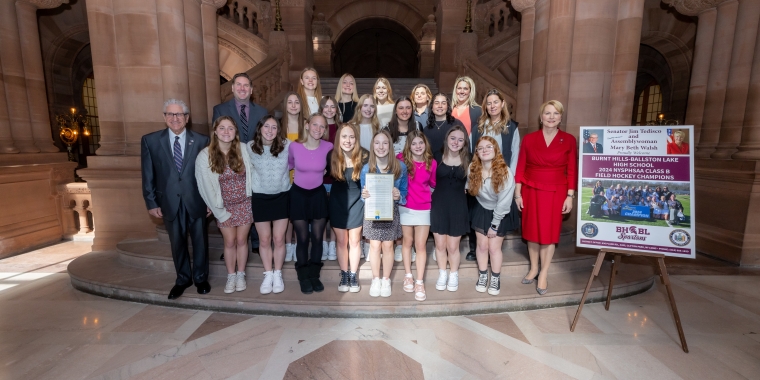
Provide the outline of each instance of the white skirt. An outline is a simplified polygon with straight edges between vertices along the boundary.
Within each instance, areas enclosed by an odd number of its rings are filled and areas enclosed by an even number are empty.
[[[411,226],[430,225],[430,210],[416,210],[408,208],[403,206],[399,206],[400,222],[402,226]]]

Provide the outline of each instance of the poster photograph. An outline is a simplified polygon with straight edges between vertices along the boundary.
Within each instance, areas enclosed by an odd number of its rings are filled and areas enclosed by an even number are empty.
[[[693,126],[665,126],[581,127],[577,224],[577,246],[589,248],[606,248],[659,253],[676,257],[695,258],[694,188],[693,149],[688,145],[693,139]]]

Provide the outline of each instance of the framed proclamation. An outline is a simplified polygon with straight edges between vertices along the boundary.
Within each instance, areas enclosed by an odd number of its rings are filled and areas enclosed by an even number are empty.
[[[394,186],[394,178],[393,174],[389,174],[367,173],[365,179],[365,185],[370,195],[369,198],[364,199],[365,203],[365,220],[386,221],[393,221],[394,202],[392,193]]]

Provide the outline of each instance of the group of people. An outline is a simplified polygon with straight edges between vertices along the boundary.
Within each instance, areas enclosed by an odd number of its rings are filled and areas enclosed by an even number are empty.
[[[188,105],[172,98],[163,105],[167,128],[142,137],[143,193],[150,216],[163,219],[170,239],[177,277],[168,299],[175,299],[194,283],[201,294],[209,292],[206,218],[213,213],[224,240],[224,258],[228,274],[225,293],[245,290],[249,232],[254,225],[265,275],[259,290],[263,294],[283,292],[282,266],[293,257],[302,294],[324,291],[320,276],[323,260],[337,259],[340,269],[339,292],[360,292],[357,272],[362,258],[370,262],[372,274],[369,296],[389,297],[392,291],[391,276],[394,260],[402,261],[405,273],[402,288],[420,302],[426,299],[425,274],[427,238],[432,231],[439,274],[435,286],[438,291],[457,291],[459,285],[460,239],[469,234],[471,251],[465,259],[477,261],[479,275],[474,289],[498,296],[502,261],[502,243],[507,233],[521,227],[529,248],[530,270],[521,283],[535,285],[540,295],[547,293],[549,268],[559,236],[563,215],[571,211],[575,194],[577,154],[576,138],[560,129],[564,107],[557,101],[548,101],[538,110],[541,129],[520,139],[516,121],[511,119],[504,94],[493,88],[478,105],[474,81],[468,77],[457,77],[452,96],[441,93],[433,95],[427,85],[417,85],[408,96],[394,97],[389,80],[379,77],[371,94],[357,95],[355,79],[349,74],[341,76],[334,96],[323,96],[317,70],[308,67],[302,71],[297,91],[285,95],[279,120],[251,100],[251,79],[243,72],[232,77],[233,99],[215,107],[210,138],[185,128],[189,118]],[[365,220],[363,203],[373,195],[365,185],[367,173],[393,174],[393,220]],[[190,264],[187,242],[188,233],[193,246],[193,260]],[[325,240],[329,229],[332,241]]]
[[[592,191],[593,195],[587,213],[595,217],[608,216],[614,217],[621,215],[621,208],[627,206],[649,206],[649,220],[664,220],[670,225],[678,225],[684,218],[684,208],[674,192],[670,191],[667,185],[654,187],[649,185],[640,186],[612,185],[605,189],[601,181],[597,181]]]

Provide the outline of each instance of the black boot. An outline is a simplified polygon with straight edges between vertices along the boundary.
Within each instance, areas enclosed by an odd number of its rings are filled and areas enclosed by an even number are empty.
[[[320,274],[323,263],[310,263],[308,267],[309,271],[309,277],[313,291],[320,292],[324,290],[324,286],[320,280]]]
[[[314,289],[313,289],[311,280],[308,278],[310,277],[309,273],[310,267],[305,265],[304,267],[297,267],[296,270],[302,294],[309,294],[313,293]]]

